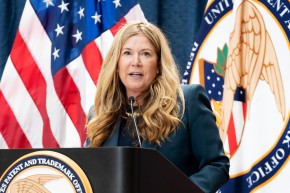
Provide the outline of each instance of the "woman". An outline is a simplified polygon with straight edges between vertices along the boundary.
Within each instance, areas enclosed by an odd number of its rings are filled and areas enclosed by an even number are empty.
[[[88,116],[88,139],[85,145],[87,147],[116,146],[139,146],[156,149],[182,171],[205,192],[214,192],[228,180],[229,160],[224,154],[223,147],[207,95],[201,85],[193,85],[181,86],[177,68],[166,38],[159,28],[152,24],[148,23],[137,22],[127,24],[120,29],[116,35],[113,44],[104,61],[100,74],[93,108]],[[133,104],[137,121],[138,133],[135,126],[130,107],[129,98],[134,99]]]

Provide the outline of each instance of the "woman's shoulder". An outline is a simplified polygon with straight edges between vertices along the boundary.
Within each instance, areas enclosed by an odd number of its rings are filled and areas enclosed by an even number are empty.
[[[191,93],[196,93],[194,94],[201,93],[205,93],[205,90],[203,86],[199,84],[182,84],[181,86],[184,93],[184,96],[186,96],[190,94]]]
[[[181,87],[184,89],[194,89],[200,87],[202,87],[202,85],[198,84],[181,84]]]
[[[96,113],[95,110],[94,105],[92,105],[89,110],[87,117],[88,121],[89,121],[94,117]]]

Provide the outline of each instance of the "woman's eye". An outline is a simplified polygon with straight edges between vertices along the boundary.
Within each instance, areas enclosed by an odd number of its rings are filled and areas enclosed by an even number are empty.
[[[143,52],[142,55],[146,56],[150,56],[150,53],[148,52]]]
[[[125,51],[124,50],[123,55],[130,55],[130,52],[129,51]]]

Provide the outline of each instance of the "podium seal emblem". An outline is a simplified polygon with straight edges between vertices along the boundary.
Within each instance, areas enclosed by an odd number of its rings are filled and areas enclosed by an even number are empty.
[[[66,156],[60,153],[52,151],[37,151],[32,153],[27,154],[21,157],[12,164],[2,175],[0,179],[0,193],[7,193],[30,192],[48,192],[55,193],[59,192],[74,193],[93,193],[91,186],[87,177],[83,171],[73,160]]]

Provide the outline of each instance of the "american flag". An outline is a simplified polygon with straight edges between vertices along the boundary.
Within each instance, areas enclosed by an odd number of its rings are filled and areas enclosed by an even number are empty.
[[[88,111],[93,102],[98,76],[102,61],[108,50],[115,34],[121,25],[129,21],[138,20],[146,20],[138,3],[134,0],[49,0],[27,0],[23,12],[14,43],[3,73],[0,84],[0,148],[37,148],[70,147],[81,147],[86,137],[85,124]]]

